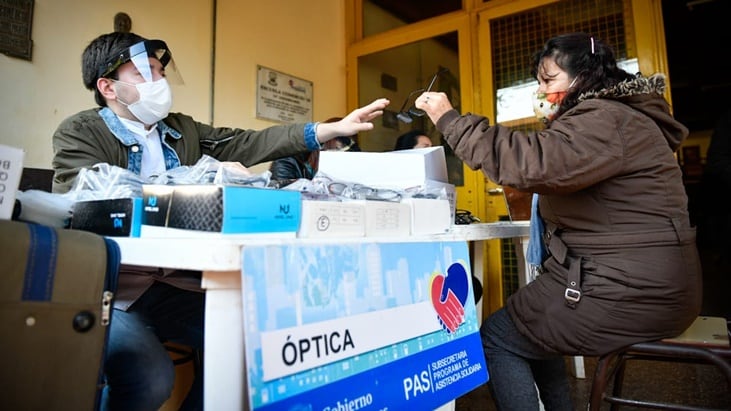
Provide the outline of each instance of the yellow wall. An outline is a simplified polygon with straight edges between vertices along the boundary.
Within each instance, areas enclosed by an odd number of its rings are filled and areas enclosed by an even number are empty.
[[[338,0],[275,0],[264,2],[245,2],[234,0],[157,1],[137,0],[35,0],[32,26],[33,58],[29,61],[0,55],[0,143],[23,148],[26,152],[25,167],[51,168],[52,155],[51,136],[62,119],[79,111],[95,106],[92,94],[83,88],[80,71],[81,52],[96,35],[113,31],[113,17],[118,11],[126,12],[132,19],[132,31],[149,38],[160,38],[166,41],[186,84],[173,87],[174,101],[173,110],[184,112],[203,122],[221,126],[263,128],[276,123],[255,119],[256,66],[261,65],[314,82],[314,121],[346,113],[344,4]],[[212,71],[214,27],[216,27],[215,68],[215,87],[211,87]],[[214,5],[218,16],[214,24]]]

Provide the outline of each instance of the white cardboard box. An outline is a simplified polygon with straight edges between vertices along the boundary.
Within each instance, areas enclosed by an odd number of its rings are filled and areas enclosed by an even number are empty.
[[[456,209],[456,190],[454,184],[430,180],[424,181],[424,185],[429,193],[439,192],[441,198],[442,193],[446,195],[446,199],[449,203],[450,209],[449,211],[453,220],[455,215]]]
[[[318,171],[335,180],[353,182],[371,186],[399,188],[404,189],[424,184],[425,180],[430,180],[447,183],[448,182],[445,156],[443,146],[387,152],[351,152],[321,151],[320,156]]]
[[[18,148],[0,144],[0,219],[10,220],[13,212],[16,195],[19,185],[23,169],[24,151]]]
[[[333,201],[307,200],[303,199],[302,203],[300,227],[297,233],[297,237],[361,237],[365,236],[365,201]]]
[[[411,235],[438,234],[448,232],[454,220],[451,211],[449,200],[439,199],[407,198],[403,202],[411,206]]]
[[[456,204],[455,186],[448,183],[445,155],[443,146],[386,152],[346,152],[326,151],[320,152],[319,172],[336,181],[359,183],[374,188],[388,188],[398,190],[405,190],[420,187],[428,194],[446,194],[446,199],[442,202],[431,199],[427,202],[417,201],[397,203],[373,201],[366,201],[366,236],[381,236],[440,233],[448,230],[453,222]]]

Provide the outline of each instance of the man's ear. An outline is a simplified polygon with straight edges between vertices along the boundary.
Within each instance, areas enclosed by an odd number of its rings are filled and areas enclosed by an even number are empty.
[[[110,79],[101,77],[97,79],[96,86],[100,93],[104,98],[114,100],[116,97],[116,92],[114,88],[114,82]]]

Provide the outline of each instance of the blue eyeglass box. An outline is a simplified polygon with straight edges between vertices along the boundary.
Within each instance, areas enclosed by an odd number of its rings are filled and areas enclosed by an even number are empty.
[[[288,233],[295,234],[299,228],[301,216],[301,194],[297,191],[226,185],[143,185],[143,223],[141,233],[141,237],[174,235],[179,236],[192,235],[196,233],[240,234],[265,233]],[[160,228],[170,229],[160,232]]]

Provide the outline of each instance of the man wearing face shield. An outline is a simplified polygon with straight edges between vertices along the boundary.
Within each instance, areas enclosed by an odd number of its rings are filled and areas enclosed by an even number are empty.
[[[133,83],[116,80],[115,89],[117,93],[117,102],[126,108],[130,114],[146,125],[153,125],[167,116],[172,105],[172,94],[167,79],[175,79],[176,83],[182,83],[181,79],[165,43],[158,40],[139,42],[132,46],[104,69],[102,77],[116,70],[121,63],[126,60],[128,55],[133,54],[128,60],[134,63],[136,72],[134,77],[141,77],[143,82]],[[125,100],[131,101],[135,97],[133,91],[137,91],[137,100],[131,103],[125,102]],[[154,55],[155,59],[149,60],[149,55]],[[165,73],[162,76],[155,74],[159,72]]]
[[[82,53],[82,76],[85,87],[93,92],[98,107],[80,112],[64,120],[53,134],[54,170],[53,192],[68,192],[80,170],[102,162],[124,168],[139,175],[144,179],[172,168],[193,165],[205,154],[222,161],[237,161],[246,166],[320,149],[323,144],[339,135],[353,135],[373,128],[371,121],[382,114],[389,101],[380,99],[353,111],[337,122],[278,125],[260,131],[223,127],[213,127],[181,113],[170,113],[172,98],[169,83],[183,83],[166,42],[159,40],[148,40],[134,33],[115,32],[96,37]],[[140,410],[157,410],[171,394],[175,375],[174,365],[161,341],[171,341],[202,349],[204,296],[200,287],[200,273],[122,266],[105,363],[106,384],[102,397],[101,409]],[[181,409],[202,409],[202,370],[198,370],[189,393]]]

